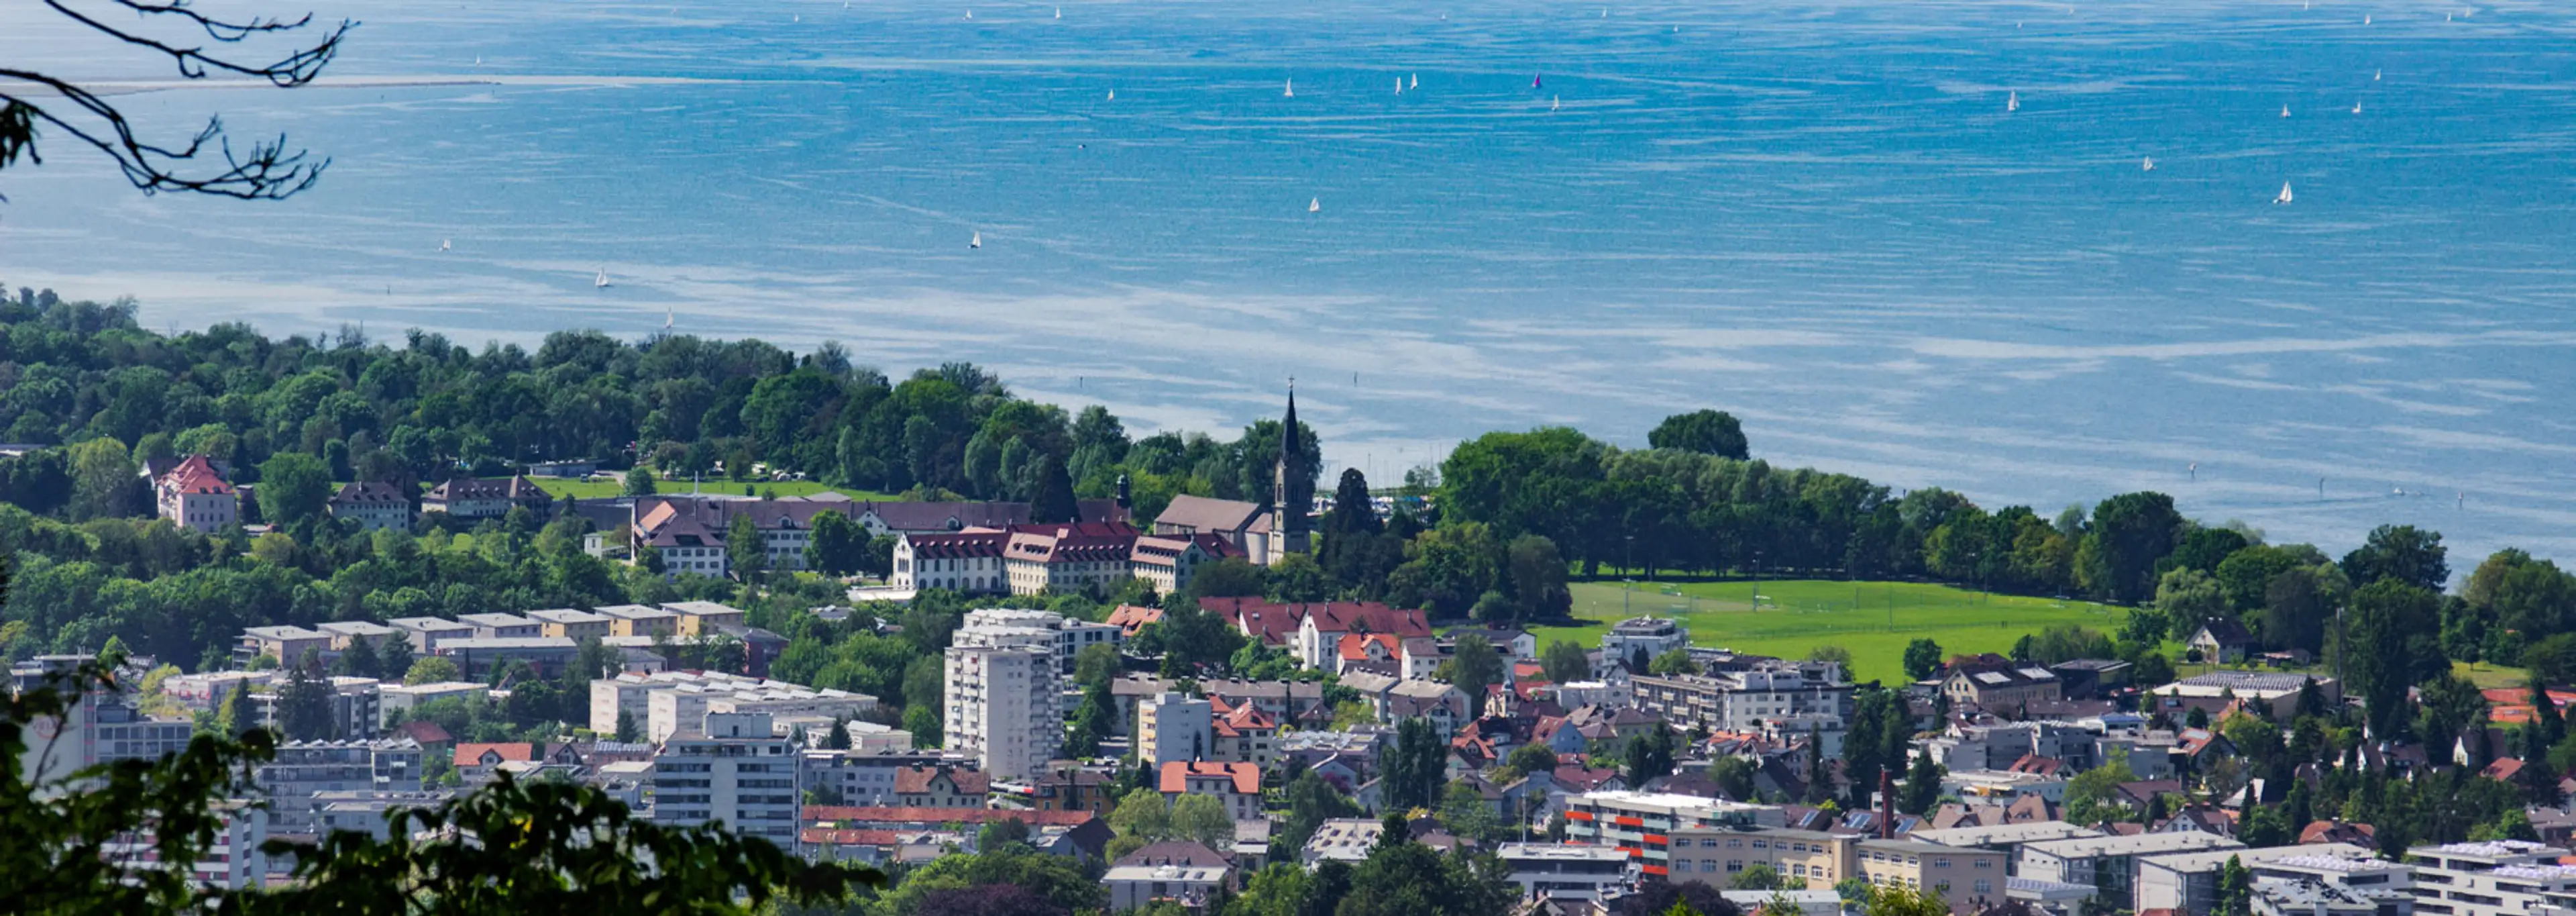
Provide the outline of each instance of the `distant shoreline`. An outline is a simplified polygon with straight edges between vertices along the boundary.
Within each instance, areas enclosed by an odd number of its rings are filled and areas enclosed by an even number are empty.
[[[425,75],[421,76],[388,76],[320,77],[300,88],[413,88],[486,85],[591,86],[716,84],[739,83],[746,80],[681,77],[634,77],[583,75]],[[234,79],[99,81],[79,83],[84,89],[101,96],[128,95],[167,90],[246,89],[277,88],[264,81]],[[41,87],[28,91],[28,95],[57,94]]]

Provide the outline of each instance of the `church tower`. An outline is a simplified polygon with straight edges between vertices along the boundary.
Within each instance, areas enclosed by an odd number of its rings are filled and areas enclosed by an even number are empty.
[[[1273,529],[1280,539],[1283,552],[1306,553],[1311,551],[1310,512],[1313,501],[1313,476],[1303,456],[1292,381],[1290,385],[1279,454],[1274,468],[1273,509]]]

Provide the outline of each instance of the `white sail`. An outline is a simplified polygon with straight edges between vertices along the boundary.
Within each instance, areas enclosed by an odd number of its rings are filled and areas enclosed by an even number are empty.
[[[449,252],[451,249],[451,240],[443,239],[439,248],[439,251],[444,252]]]
[[[1403,93],[1405,87],[1403,78],[1399,77],[1395,79],[1395,93],[1399,95]]]
[[[2007,112],[2017,112],[2020,106],[2018,100],[2017,91],[2008,95]]]
[[[2365,14],[2364,25],[2368,25],[2372,24],[2372,18],[2369,14]]]
[[[970,249],[980,249],[981,245],[980,231],[976,231],[972,236],[970,240]]]
[[[1061,8],[1057,6],[1054,10],[1054,18],[1060,20],[1062,16]]]
[[[1115,100],[1115,89],[1108,90],[1107,99],[1113,101]]]
[[[2155,169],[2155,164],[2151,157],[2145,157],[2142,162],[2142,171],[2151,171]]]
[[[1411,75],[1410,82],[1408,88],[1414,89],[1418,89],[1419,82],[1418,79],[1418,73]]]
[[[2286,182],[2274,201],[2275,204],[2289,204],[2293,202],[2293,193],[2290,183]]]
[[[2351,110],[2352,114],[2361,114],[2363,110],[2361,102],[2357,101]]]
[[[611,282],[608,276],[603,269],[597,273],[594,282],[595,288],[603,288],[611,286]]]
[[[1551,108],[1551,112],[1558,110],[1561,106],[1561,97],[1552,97]]]
[[[2380,69],[2375,69],[2373,80],[2376,81],[2380,81],[2385,71]]]
[[[666,312],[666,321],[664,327],[666,331],[672,329],[675,323],[676,315],[675,307]]]
[[[1310,203],[1308,212],[1313,213],[1320,211],[1320,197],[1310,199]]]
[[[2281,110],[2280,117],[2284,118],[2288,118],[2292,116],[2289,106],[2285,104]]]
[[[1293,83],[1293,78],[1286,81],[1283,91],[1283,97],[1294,98]]]

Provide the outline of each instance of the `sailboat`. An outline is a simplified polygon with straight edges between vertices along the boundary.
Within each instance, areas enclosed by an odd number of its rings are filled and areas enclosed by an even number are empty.
[[[1403,79],[1400,77],[1395,80],[1395,94],[1401,95],[1405,88]]]
[[[1534,74],[1532,84],[1532,88],[1542,88],[1542,84],[1540,76]]]
[[[443,239],[439,248],[439,251],[443,253],[451,251],[451,240]]]
[[[603,269],[597,273],[594,282],[594,288],[605,288],[612,285],[610,280]]]
[[[2376,81],[2380,81],[2385,71],[2380,69],[2375,69],[2373,80]]]
[[[1060,20],[1062,17],[1061,8],[1057,6],[1054,10],[1054,18]]]
[[[966,10],[964,18],[971,20],[974,18],[971,9]]]
[[[1313,213],[1320,212],[1320,197],[1315,198],[1311,198],[1308,212]]]
[[[976,231],[970,239],[970,249],[980,249],[981,245],[980,231]]]
[[[2357,100],[2351,111],[2352,113],[2357,115],[2362,113],[2362,103]]]
[[[1413,89],[1418,89],[1418,73],[1411,75],[1408,88]]]
[[[2151,157],[2145,157],[2142,162],[2142,171],[2153,171],[2155,168],[2155,164]]]
[[[1283,97],[1294,98],[1293,83],[1293,78],[1286,81],[1283,91]]]
[[[2285,104],[2282,108],[2280,115],[2283,118],[2288,118],[2292,116],[2289,106]]]
[[[2293,195],[2290,183],[2286,182],[2274,201],[2275,204],[2289,204],[2293,202]]]
[[[2365,14],[2364,25],[2368,25],[2372,24],[2372,18],[2369,14]]]
[[[1108,90],[1107,99],[1111,101],[1115,101],[1115,89]]]
[[[1561,106],[1561,97],[1552,97],[1551,106],[1551,111],[1557,111]]]
[[[667,332],[671,330],[675,324],[676,312],[674,307],[666,312],[666,320],[663,331]]]
[[[2018,100],[2017,92],[2013,92],[2008,95],[2007,112],[2017,112],[2020,106]]]

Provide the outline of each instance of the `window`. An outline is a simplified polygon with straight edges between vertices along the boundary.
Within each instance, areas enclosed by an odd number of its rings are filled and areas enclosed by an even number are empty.
[[[1728,860],[1726,867],[1727,873],[1735,873],[1740,872],[1744,869],[1744,864],[1742,860]]]
[[[1990,892],[1992,888],[1990,880],[1985,879],[1977,879],[1973,885],[1975,893],[1981,894],[1985,894]]]
[[[1978,869],[1992,869],[1995,860],[1988,858],[1982,858],[1975,861],[1974,867]]]

